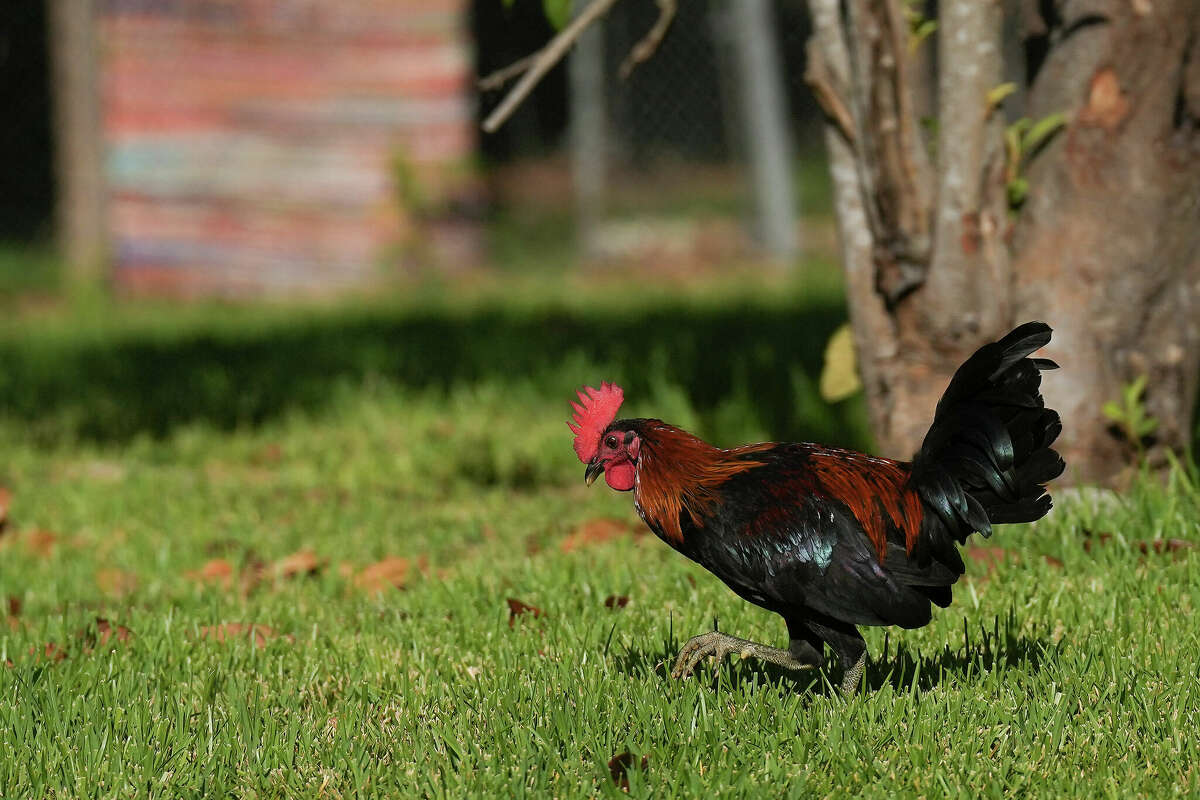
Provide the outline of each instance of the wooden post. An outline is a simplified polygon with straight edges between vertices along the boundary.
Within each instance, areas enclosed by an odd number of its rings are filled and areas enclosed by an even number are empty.
[[[67,264],[71,283],[95,283],[103,279],[107,259],[106,228],[104,211],[103,136],[100,125],[95,0],[49,0],[49,29],[52,72],[57,193],[56,226],[61,253]]]

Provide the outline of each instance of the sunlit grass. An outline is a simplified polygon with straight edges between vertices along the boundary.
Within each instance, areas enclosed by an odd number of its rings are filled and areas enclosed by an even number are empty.
[[[640,376],[635,341],[604,351],[585,341],[554,347],[555,330],[612,332],[662,308],[614,279],[621,292],[531,289],[528,298],[412,299],[309,311],[132,307],[99,321],[54,320],[43,330],[4,331],[0,349],[36,381],[49,424],[2,400],[0,484],[12,492],[0,545],[0,600],[16,611],[0,633],[0,734],[0,796],[529,797],[623,796],[608,767],[614,755],[633,753],[628,796],[1188,796],[1198,791],[1200,707],[1200,555],[1191,547],[1140,547],[1152,539],[1200,540],[1200,500],[1189,472],[1177,471],[1167,487],[1148,480],[1110,505],[1063,502],[1042,524],[1001,528],[956,590],[955,602],[922,631],[866,631],[874,659],[859,697],[838,696],[836,671],[794,677],[745,661],[704,668],[694,680],[671,682],[664,667],[687,637],[712,627],[779,644],[786,635],[778,618],[742,603],[715,579],[641,531],[628,496],[585,485],[564,424],[570,387],[605,376],[633,381],[627,413],[662,415],[730,445],[799,424],[759,412],[767,367],[704,401],[702,361],[685,362],[679,337],[650,343]],[[297,384],[321,401],[264,403],[245,421],[215,413],[220,392],[196,383],[138,406],[151,416],[198,391],[215,399],[152,430],[119,413],[134,398],[95,371],[105,348],[121,342],[192,362],[175,376],[245,375],[222,389],[235,407],[254,372],[222,361],[287,343],[296,326],[332,337],[328,379]],[[480,314],[508,314],[513,324],[479,329],[521,335],[530,319],[541,325],[550,307],[571,324],[545,332],[547,360],[481,340],[482,352],[513,359],[522,369],[473,367],[452,380],[420,382],[387,354],[389,345],[414,359],[423,344],[390,339],[413,314],[478,321]],[[815,404],[804,354],[762,338],[775,327],[742,327],[716,312],[734,302],[761,316],[807,313],[801,294],[760,287],[673,296],[676,324],[720,324],[746,360],[776,361],[792,402]],[[363,570],[389,557],[404,559],[400,588],[364,589]],[[207,629],[230,624],[267,626],[259,648],[249,635],[218,643]],[[301,550],[317,557],[315,575],[286,577],[279,563]],[[128,641],[97,642],[98,617],[130,630]],[[857,413],[845,408],[820,423],[831,437]],[[215,560],[228,565],[228,583],[196,575]],[[510,618],[508,597],[544,611]],[[54,385],[84,393],[72,404],[48,394]],[[87,392],[115,406],[110,415],[93,413]]]

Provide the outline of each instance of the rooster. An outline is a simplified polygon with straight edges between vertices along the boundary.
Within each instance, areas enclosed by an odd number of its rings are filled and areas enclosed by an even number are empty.
[[[856,692],[868,654],[858,626],[922,627],[931,620],[931,605],[949,606],[953,585],[966,569],[957,548],[973,531],[989,537],[994,524],[1036,521],[1052,508],[1044,484],[1059,476],[1066,465],[1051,446],[1062,428],[1058,413],[1045,407],[1040,391],[1041,372],[1058,367],[1053,361],[1029,356],[1051,340],[1051,328],[1031,321],[979,349],[957,370],[935,410],[932,425],[910,463],[809,443],[764,443],[721,449],[659,419],[615,419],[623,398],[622,388],[610,383],[580,391],[570,426],[588,486],[602,473],[612,490],[634,492],[636,512],[659,538],[718,577],[744,600],[782,615],[788,629],[789,647],[777,648],[714,631],[691,638],[678,655],[671,676],[687,677],[704,657],[742,653],[788,669],[820,668],[827,644],[843,666],[842,692]]]

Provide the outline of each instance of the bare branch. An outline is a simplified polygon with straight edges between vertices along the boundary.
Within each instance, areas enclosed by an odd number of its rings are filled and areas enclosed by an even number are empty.
[[[833,79],[823,59],[820,48],[810,46],[807,67],[804,77],[825,114],[836,126],[840,133],[851,146],[856,140],[853,116],[838,90],[833,86]]]
[[[505,67],[497,70],[478,80],[477,87],[483,91],[489,91],[501,88],[506,83],[526,71],[534,61],[537,52],[521,58]]]
[[[619,74],[622,79],[628,79],[636,67],[650,58],[656,52],[667,32],[677,12],[677,0],[656,0],[659,8],[659,16],[650,30],[632,49],[620,67]]]
[[[591,0],[593,1],[543,48],[530,56],[532,64],[517,83],[481,125],[485,132],[493,133],[508,119],[542,79],[566,54],[588,27],[601,18],[615,5],[618,0]]]

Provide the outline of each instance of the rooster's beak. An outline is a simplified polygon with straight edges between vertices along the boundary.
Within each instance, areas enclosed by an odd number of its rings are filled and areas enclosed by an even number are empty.
[[[604,472],[604,463],[598,459],[593,459],[588,465],[585,471],[585,482],[589,487],[600,474]]]

